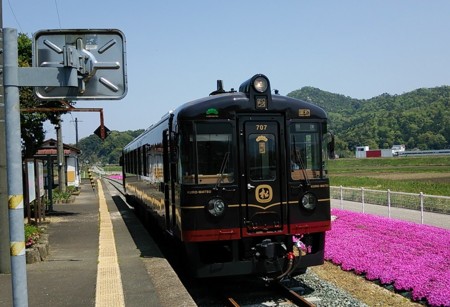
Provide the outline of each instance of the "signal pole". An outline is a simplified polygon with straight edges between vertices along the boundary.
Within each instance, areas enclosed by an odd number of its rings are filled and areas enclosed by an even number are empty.
[[[15,307],[28,306],[28,297],[25,248],[24,219],[24,206],[23,195],[21,142],[19,90],[17,29],[7,28],[3,29],[4,39],[4,82],[6,126],[6,141],[8,145],[6,150],[7,166],[8,199],[9,217],[10,239],[10,246],[12,277],[13,303]]]
[[[4,97],[3,74],[3,33],[2,10],[2,0],[0,0],[0,274],[7,274],[11,273],[11,269],[9,245],[9,228],[8,207],[7,184],[6,151],[5,110]]]

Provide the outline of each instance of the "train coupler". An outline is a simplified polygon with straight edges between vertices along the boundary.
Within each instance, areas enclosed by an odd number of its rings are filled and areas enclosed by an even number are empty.
[[[253,249],[255,258],[259,260],[275,259],[283,257],[286,253],[286,246],[282,243],[276,242],[272,242],[271,239],[266,239],[261,242],[262,243],[256,244],[256,245]]]

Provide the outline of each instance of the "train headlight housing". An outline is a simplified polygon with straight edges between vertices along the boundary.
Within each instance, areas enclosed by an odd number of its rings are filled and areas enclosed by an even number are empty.
[[[266,111],[271,108],[272,98],[270,85],[270,81],[265,75],[261,74],[257,74],[252,77],[241,84],[239,88],[239,92],[245,93],[249,99],[249,103],[254,103],[255,110],[262,111]]]
[[[209,213],[210,214],[215,217],[219,217],[223,215],[226,209],[226,206],[224,202],[221,198],[214,198],[210,200],[206,206],[206,208]]]
[[[308,211],[313,211],[317,206],[318,200],[317,202],[317,197],[313,194],[308,192],[303,195],[301,199],[301,206]]]
[[[260,93],[264,93],[268,88],[268,79],[264,77],[260,76],[256,78],[255,78],[253,82],[253,86],[256,91]]]

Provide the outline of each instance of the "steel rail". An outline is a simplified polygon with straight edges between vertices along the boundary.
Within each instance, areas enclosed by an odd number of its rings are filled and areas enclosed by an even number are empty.
[[[290,288],[284,285],[280,282],[278,282],[273,284],[274,287],[278,290],[282,292],[284,296],[298,306],[305,307],[313,307],[316,306],[307,300],[301,295],[293,290],[293,288]]]

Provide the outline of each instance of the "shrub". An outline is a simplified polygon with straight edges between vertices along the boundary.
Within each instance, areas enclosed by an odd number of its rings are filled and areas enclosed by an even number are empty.
[[[41,231],[40,230],[39,228],[33,225],[26,224],[25,227],[25,242],[26,248],[32,247],[35,243],[36,244],[40,236]]]

